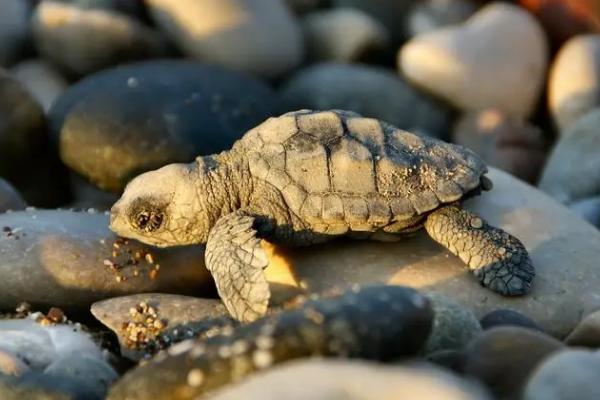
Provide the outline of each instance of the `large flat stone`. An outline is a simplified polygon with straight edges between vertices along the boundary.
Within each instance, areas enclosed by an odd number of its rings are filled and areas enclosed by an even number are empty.
[[[586,302],[600,292],[600,267],[597,261],[597,255],[600,248],[600,232],[540,191],[499,170],[491,168],[489,176],[496,183],[493,190],[467,202],[467,208],[478,213],[492,224],[502,228],[519,238],[529,251],[537,272],[532,293],[524,297],[506,298],[481,287],[465,268],[460,260],[428,238],[423,231],[410,238],[394,243],[342,240],[308,249],[277,249],[278,256],[268,269],[294,269],[298,279],[311,291],[329,290],[333,287],[374,282],[405,285],[444,295],[473,310],[478,317],[497,308],[509,308],[520,312],[536,321],[546,332],[562,338],[578,323]]]
[[[210,293],[211,278],[204,266],[203,247],[195,246],[172,249],[154,249],[134,241],[113,243],[118,239],[108,228],[108,216],[104,214],[58,210],[34,210],[0,214],[0,309],[12,309],[21,302],[26,301],[38,306],[56,306],[66,309],[88,308],[95,301],[122,295],[146,292],[158,292],[194,294],[200,295]],[[136,251],[140,254],[139,260],[132,264]],[[111,267],[112,261],[122,267],[117,269]],[[147,252],[152,254],[146,257]]]

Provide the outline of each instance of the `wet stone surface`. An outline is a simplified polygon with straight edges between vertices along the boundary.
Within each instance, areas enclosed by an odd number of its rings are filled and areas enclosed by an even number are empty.
[[[112,389],[109,396],[110,400],[125,399],[142,399],[151,396],[157,399],[187,399],[241,378],[255,371],[266,369],[284,361],[311,356],[360,358],[387,361],[416,354],[422,347],[430,330],[433,314],[428,301],[414,290],[400,287],[374,286],[346,294],[339,298],[310,301],[297,310],[292,310],[260,319],[250,324],[233,329],[225,334],[203,341],[185,341],[156,356],[150,363],[128,372]]]

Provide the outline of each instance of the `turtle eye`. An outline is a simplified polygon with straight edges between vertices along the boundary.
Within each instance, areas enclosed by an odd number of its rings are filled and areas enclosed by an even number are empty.
[[[150,232],[156,231],[162,225],[163,219],[163,215],[157,212],[144,210],[139,213],[136,217],[135,222],[136,227],[141,231]]]

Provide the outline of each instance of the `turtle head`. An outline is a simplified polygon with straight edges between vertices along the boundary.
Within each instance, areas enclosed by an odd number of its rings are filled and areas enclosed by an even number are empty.
[[[111,208],[110,229],[117,234],[124,237],[135,239],[145,243],[160,247],[192,244],[205,242],[209,227],[207,222],[209,218],[204,218],[198,204],[195,181],[197,172],[187,164],[171,164],[159,169],[141,174],[129,182],[122,196]]]

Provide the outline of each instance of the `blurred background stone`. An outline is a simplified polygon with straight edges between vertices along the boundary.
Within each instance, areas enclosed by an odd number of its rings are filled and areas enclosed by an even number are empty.
[[[4,179],[0,178],[0,213],[4,212],[8,210],[19,210],[25,208],[25,204],[21,196],[13,186]]]
[[[415,3],[408,16],[407,26],[408,34],[412,37],[445,27],[451,25],[461,24],[467,20],[477,9],[477,4],[470,0],[426,0]]]
[[[546,159],[547,145],[543,132],[538,128],[529,123],[522,118],[509,115],[497,109],[488,109],[483,111],[467,113],[462,116],[454,127],[452,139],[455,143],[463,145],[475,151],[490,165],[495,166],[531,183],[536,182]]]
[[[29,20],[30,8],[26,1],[20,0],[0,0],[0,67],[4,67],[8,66],[17,60],[23,54],[26,43],[29,37]]]
[[[398,54],[398,66],[401,72],[410,82],[440,97],[464,111],[477,111],[487,108],[497,108],[511,115],[526,117],[532,113],[538,101],[544,83],[547,60],[547,46],[545,34],[537,21],[522,8],[505,3],[495,2],[481,9],[462,25],[444,28],[416,36],[402,47]]]
[[[598,127],[600,123],[600,109],[595,109],[574,122],[562,136],[551,152],[540,179],[539,187],[559,201],[566,204],[576,201],[600,195],[600,157],[598,157],[600,146],[600,131]]]
[[[19,81],[40,104],[47,113],[53,102],[60,94],[66,90],[69,85],[68,81],[50,64],[41,59],[30,59],[32,60],[23,61],[14,66],[9,72],[15,79]]]
[[[50,0],[45,0],[36,7],[32,20],[32,27],[35,43],[38,50],[45,58],[55,63],[66,71],[76,76],[82,76],[101,69],[128,61],[167,55],[167,45],[163,38],[156,32],[146,27],[131,17],[112,10],[90,9],[71,4]]]
[[[289,71],[298,65],[303,57],[302,35],[299,25],[285,3],[281,1],[264,0],[145,0],[155,21],[172,39],[186,55],[209,63],[213,63],[270,78],[278,76]]]
[[[600,35],[596,34],[574,36],[561,48],[555,59],[550,71],[548,87],[548,105],[558,130],[561,135],[570,133],[569,126],[586,113],[600,105]]]
[[[357,112],[365,117],[377,118],[417,134],[441,137],[445,136],[450,113],[445,107],[413,88],[392,72],[382,68],[363,65],[351,65],[335,63],[321,63],[301,70],[282,86],[281,93],[288,110],[307,108],[316,110],[333,109],[342,109]]]
[[[351,8],[334,8],[336,9],[313,12],[303,18],[302,25],[307,51],[307,57],[312,61],[359,62],[382,58],[390,39],[386,28],[371,16],[359,10]]]

